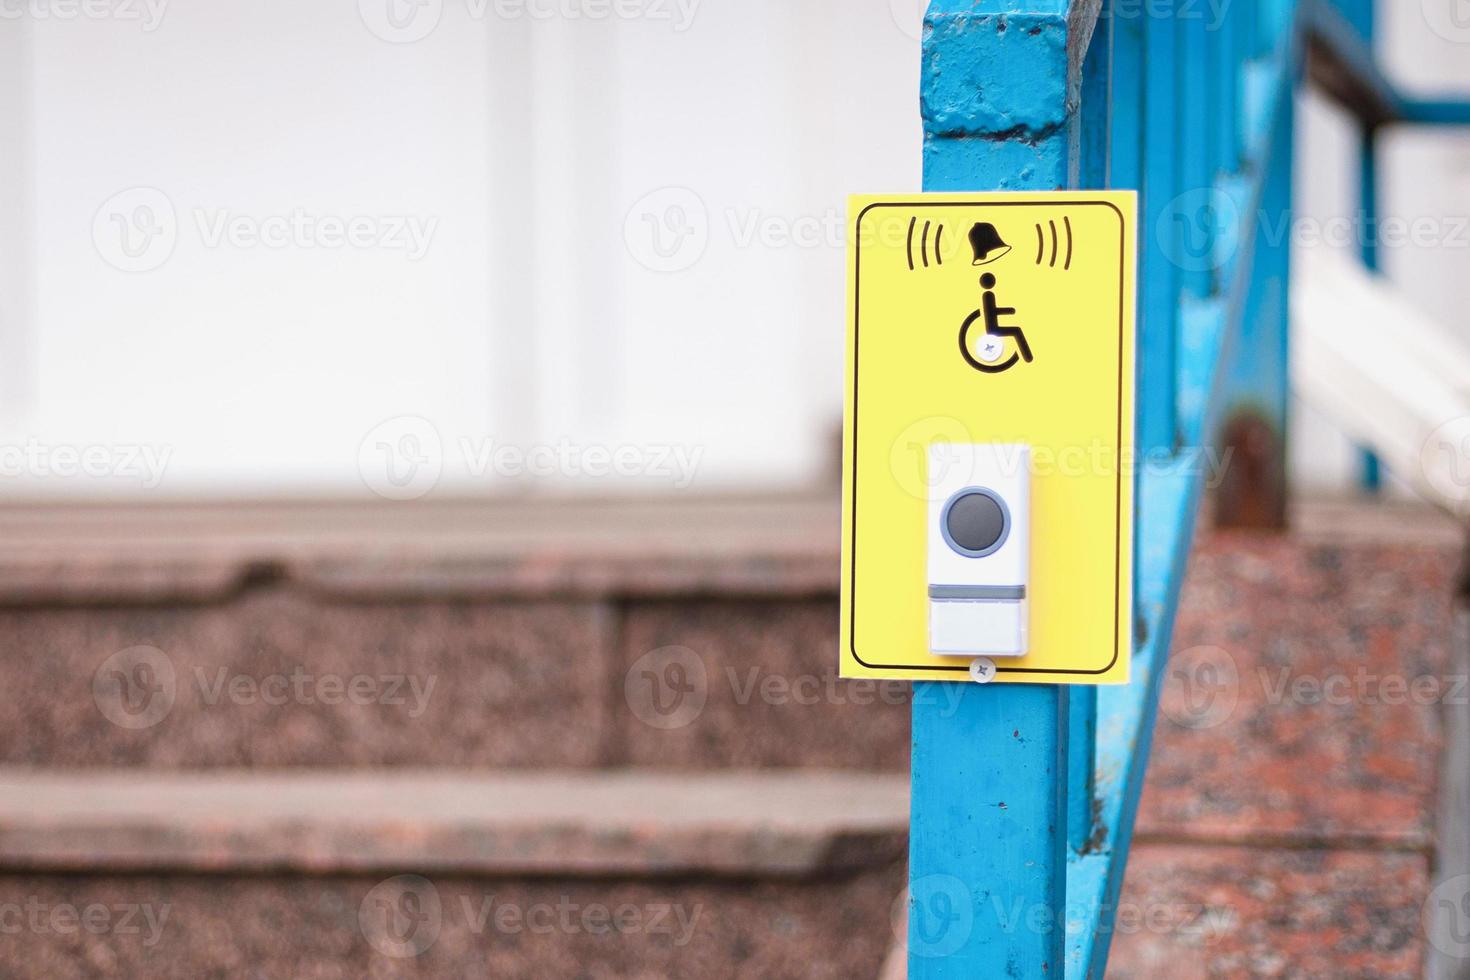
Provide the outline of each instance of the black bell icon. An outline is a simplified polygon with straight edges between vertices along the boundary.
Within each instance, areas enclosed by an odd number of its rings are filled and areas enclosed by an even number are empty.
[[[993,224],[986,222],[978,222],[973,225],[968,234],[969,242],[973,252],[973,265],[978,266],[987,264],[1000,258],[1011,250],[1011,246],[1005,243]]]

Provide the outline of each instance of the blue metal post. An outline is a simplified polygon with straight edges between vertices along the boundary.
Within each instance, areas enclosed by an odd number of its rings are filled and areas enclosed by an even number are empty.
[[[1213,177],[1219,161],[1220,128],[1215,121],[1225,109],[1220,98],[1228,86],[1222,85],[1220,76],[1225,52],[1217,37],[1219,26],[1208,21],[1204,5],[1179,13],[1175,27],[1180,51],[1175,84],[1179,110],[1179,125],[1173,136],[1181,168],[1181,184],[1186,193],[1207,201],[1213,189]],[[1197,297],[1205,297],[1213,290],[1214,282],[1212,263],[1208,261],[1185,262],[1182,284]],[[1206,256],[1213,252],[1213,228],[1210,224],[1190,220],[1183,229],[1185,235],[1199,237]],[[1187,218],[1196,218],[1200,212],[1187,207],[1183,212]],[[1184,246],[1193,250],[1197,245],[1187,242]],[[1155,131],[1155,140],[1165,134]]]
[[[1112,29],[1110,36],[1110,109],[1109,178],[1107,187],[1138,190],[1142,184],[1143,161],[1144,83],[1145,77],[1144,50],[1145,40],[1142,16],[1120,16],[1113,0],[1106,0],[1103,13]],[[1147,236],[1146,232],[1139,251],[1147,251]]]
[[[1113,45],[1118,26],[1113,16],[1111,0],[1104,0],[1103,9],[1082,66],[1080,117],[1081,186],[1088,188],[1107,188],[1110,184],[1112,169],[1110,132],[1113,125]],[[1096,782],[1097,691],[1095,687],[1081,686],[1069,691],[1068,735],[1067,840],[1072,853],[1081,853],[1094,846],[1097,830],[1095,812],[1097,805]]]
[[[1377,122],[1366,122],[1361,125],[1359,148],[1359,207],[1362,224],[1360,231],[1360,257],[1368,271],[1377,272],[1381,267],[1378,247],[1379,187],[1378,171],[1379,129]],[[1338,0],[1344,15],[1358,31],[1365,46],[1371,54],[1373,47],[1374,9],[1373,0]],[[1377,466],[1375,458],[1373,468],[1376,476]]]
[[[1358,32],[1364,38],[1370,38],[1372,34],[1375,20],[1375,0],[1334,0],[1341,14]]]
[[[1069,782],[1069,725],[1071,710],[1068,688],[1048,685],[965,685],[955,705],[927,683],[916,685],[913,713],[909,928],[909,977],[1063,977]],[[1053,189],[1076,185],[1083,167],[1075,149],[1080,139],[1081,62],[1096,17],[1097,3],[1080,3],[1074,12],[1064,0],[933,0],[926,18],[922,87],[926,190]]]
[[[1279,528],[1286,524],[1286,438],[1289,402],[1287,357],[1294,136],[1294,106],[1290,82],[1299,74],[1301,53],[1295,40],[1286,51],[1285,79],[1274,108],[1270,140],[1259,166],[1263,177],[1260,201],[1243,201],[1244,220],[1257,224],[1254,236],[1242,236],[1243,241],[1254,239],[1256,247],[1236,259],[1249,262],[1244,289],[1236,291],[1244,303],[1225,389],[1225,415],[1220,440],[1231,455],[1217,499],[1216,520],[1224,526]],[[1261,235],[1261,228],[1279,229],[1277,234]]]
[[[1245,51],[1249,38],[1249,31],[1245,23],[1255,12],[1248,3],[1232,2],[1217,10],[1208,26],[1211,45],[1214,51],[1212,85],[1216,91],[1212,120],[1216,130],[1212,142],[1216,155],[1213,169],[1222,172],[1232,172],[1238,168],[1241,155],[1239,118],[1241,101],[1240,80]]]
[[[1380,265],[1377,232],[1379,213],[1379,192],[1377,172],[1378,128],[1370,125],[1363,128],[1360,135],[1359,170],[1359,207],[1361,224],[1360,233],[1360,257],[1365,267],[1370,271],[1378,272]]]
[[[1379,188],[1377,169],[1378,145],[1378,126],[1366,123],[1360,133],[1359,166],[1360,257],[1366,269],[1373,272],[1380,271],[1380,262],[1378,246]],[[1362,490],[1371,495],[1380,492],[1382,485],[1382,474],[1380,461],[1377,455],[1369,449],[1361,449],[1360,454],[1360,485]]]
[[[1199,188],[1197,195],[1183,195],[1177,145],[1168,135],[1179,131],[1178,69],[1178,35],[1173,17],[1143,16],[1143,70],[1144,132],[1141,177],[1142,235],[1151,246],[1140,251],[1140,319],[1138,343],[1138,448],[1142,453],[1157,447],[1173,447],[1176,441],[1177,347],[1181,265],[1201,257],[1196,236],[1199,212],[1208,206],[1208,192]]]

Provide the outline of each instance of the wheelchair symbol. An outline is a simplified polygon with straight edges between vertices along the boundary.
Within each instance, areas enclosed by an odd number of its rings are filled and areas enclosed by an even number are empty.
[[[1032,362],[1033,356],[1022,328],[1018,325],[1002,323],[1002,317],[1015,316],[1017,309],[999,306],[994,291],[997,281],[994,275],[987,272],[979,279],[984,291],[981,308],[974,311],[963,322],[959,334],[959,347],[962,355],[969,365],[979,371],[992,374],[1004,372],[1021,361]],[[969,337],[972,327],[983,321],[984,336],[979,338],[972,349]],[[1016,349],[1005,358],[1007,337],[1015,341]]]

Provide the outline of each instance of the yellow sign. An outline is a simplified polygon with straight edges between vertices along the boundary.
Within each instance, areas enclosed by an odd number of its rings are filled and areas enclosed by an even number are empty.
[[[841,674],[850,677],[1112,685],[1128,681],[1132,638],[1135,274],[1136,198],[1132,192],[1084,192],[938,194],[850,198],[849,293],[844,460]]]

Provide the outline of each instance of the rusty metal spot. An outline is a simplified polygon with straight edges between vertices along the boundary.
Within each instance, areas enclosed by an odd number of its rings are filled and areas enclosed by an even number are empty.
[[[1274,426],[1253,410],[1239,410],[1228,417],[1221,434],[1221,442],[1230,455],[1216,494],[1215,521],[1217,526],[1229,528],[1282,529],[1286,527],[1286,486],[1284,438]]]

